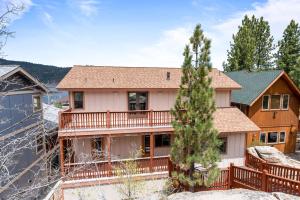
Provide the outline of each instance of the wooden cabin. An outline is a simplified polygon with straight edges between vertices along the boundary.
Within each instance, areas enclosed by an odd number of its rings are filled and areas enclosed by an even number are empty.
[[[238,71],[225,73],[231,78],[241,85],[243,89],[233,91],[231,97],[231,104],[237,107],[249,117],[256,125],[260,127],[261,131],[257,132],[248,133],[247,140],[247,146],[265,144],[276,147],[276,148],[285,153],[290,153],[295,152],[296,140],[298,130],[299,118],[300,91],[290,78],[284,71],[278,70],[272,70],[270,71],[251,72],[245,71]]]

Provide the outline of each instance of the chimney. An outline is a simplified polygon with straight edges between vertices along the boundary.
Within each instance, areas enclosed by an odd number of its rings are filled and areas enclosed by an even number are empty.
[[[170,74],[171,76],[170,72],[167,72],[166,80],[170,80]]]

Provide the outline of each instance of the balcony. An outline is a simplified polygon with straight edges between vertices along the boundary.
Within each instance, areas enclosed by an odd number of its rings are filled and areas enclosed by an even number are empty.
[[[89,129],[90,130],[97,129],[95,130],[104,129],[134,128],[157,127],[170,127],[173,117],[169,110],[163,110],[159,111],[149,110],[129,111],[121,112],[85,112],[76,112],[69,110],[60,113],[59,118],[59,127],[60,131],[85,130]]]
[[[89,178],[98,178],[118,176],[122,175],[126,175],[126,172],[124,168],[124,163],[131,159],[124,159],[122,160],[100,161],[96,162],[76,163],[68,163],[64,164],[63,171],[63,175],[65,180],[79,180]],[[169,156],[159,156],[157,157],[137,158],[133,160],[137,167],[134,171],[135,174],[142,174],[154,172],[168,172],[168,162]]]

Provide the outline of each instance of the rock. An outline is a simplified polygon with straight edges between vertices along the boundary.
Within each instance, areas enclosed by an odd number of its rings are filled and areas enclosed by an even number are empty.
[[[168,200],[187,200],[185,199],[192,200],[220,200],[218,199],[225,200],[274,200],[278,200],[277,198],[270,193],[255,191],[244,189],[235,189],[231,190],[227,190],[221,191],[222,190],[216,191],[208,191],[192,193],[188,192],[185,192],[173,194],[168,197]]]
[[[295,196],[279,192],[275,192],[271,194],[274,196],[279,200],[299,200],[300,198],[300,197]]]

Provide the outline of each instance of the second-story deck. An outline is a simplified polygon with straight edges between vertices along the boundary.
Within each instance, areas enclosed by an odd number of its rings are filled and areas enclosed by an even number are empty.
[[[59,126],[60,131],[67,132],[87,130],[99,130],[137,128],[146,128],[153,127],[151,128],[167,127],[171,127],[171,123],[173,118],[169,110],[162,110],[158,111],[154,110],[125,111],[109,112],[111,111],[103,112],[81,112],[69,110],[60,113]]]

